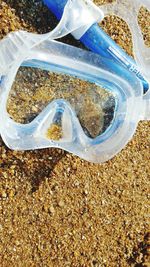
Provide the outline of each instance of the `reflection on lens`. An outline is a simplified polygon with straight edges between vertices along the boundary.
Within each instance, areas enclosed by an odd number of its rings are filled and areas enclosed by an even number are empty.
[[[86,135],[91,138],[95,138],[104,132],[110,125],[114,117],[115,103],[115,98],[112,93],[96,84],[71,75],[56,73],[38,69],[26,67],[20,67],[12,87],[7,104],[7,109],[10,116],[12,118],[17,122],[22,123],[29,123],[52,101],[58,99],[65,99],[71,106],[75,112]],[[57,140],[61,139],[62,135],[61,124],[61,117],[58,116],[50,127],[47,132],[47,138]]]

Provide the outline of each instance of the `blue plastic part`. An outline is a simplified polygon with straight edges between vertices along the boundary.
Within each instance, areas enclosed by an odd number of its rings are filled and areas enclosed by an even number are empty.
[[[143,90],[145,94],[148,91],[149,87],[149,83],[145,80],[138,68],[134,60],[128,55],[102,30],[97,23],[93,25],[92,25],[88,31],[81,37],[80,41],[88,48],[92,51],[113,60],[118,63],[122,65],[126,68],[132,72],[136,74],[136,75],[141,81],[143,85]],[[64,8],[67,2],[67,0],[43,0],[50,10],[54,13],[58,20],[60,20],[62,16]]]

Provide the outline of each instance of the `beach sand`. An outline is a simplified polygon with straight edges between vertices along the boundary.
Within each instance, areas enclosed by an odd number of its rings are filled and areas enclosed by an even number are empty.
[[[130,266],[139,267],[150,267],[150,242],[149,213],[150,163],[150,122],[142,121],[139,125],[133,138],[121,152],[111,160],[103,164],[92,164],[59,149],[45,149],[33,151],[21,152],[12,151],[6,147],[0,138],[0,267],[72,267],[126,267]],[[53,15],[43,6],[41,1],[29,0],[0,0],[0,38],[4,37],[8,32],[20,29],[41,33],[50,31],[56,26],[57,22]],[[100,25],[132,56],[132,38],[127,26],[118,18],[111,16],[103,21]],[[146,10],[142,9],[139,17],[146,44],[150,46],[150,15]],[[79,42],[69,36],[62,39],[65,43],[83,47]],[[105,1],[96,1],[98,5]]]

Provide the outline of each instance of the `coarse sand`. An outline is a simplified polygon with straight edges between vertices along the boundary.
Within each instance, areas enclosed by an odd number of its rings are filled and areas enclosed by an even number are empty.
[[[150,211],[149,207],[150,201],[150,122],[140,122],[137,130],[133,138],[125,148],[113,159],[103,164],[92,164],[68,153],[57,149],[45,149],[36,151],[20,152],[12,151],[6,147],[0,138],[0,267],[83,267],[126,267],[130,266],[139,267],[150,267],[150,238],[149,217]],[[42,33],[53,29],[56,25],[57,21],[40,0],[0,0],[0,38],[4,37],[8,32],[20,29]],[[121,19],[110,16],[100,24],[108,34],[132,56],[132,38],[127,26]],[[150,47],[150,14],[146,9],[142,8],[139,15],[139,21],[142,28],[145,43]],[[62,39],[62,41],[79,47],[83,47],[78,41],[69,36]],[[108,1],[96,0],[97,5]]]

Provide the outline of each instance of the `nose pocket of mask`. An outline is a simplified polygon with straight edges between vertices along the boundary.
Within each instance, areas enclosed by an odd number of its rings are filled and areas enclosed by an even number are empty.
[[[37,127],[35,135],[36,138],[40,137],[44,140],[51,142],[62,142],[60,143],[67,142],[72,142],[74,138],[73,131],[73,122],[72,118],[74,114],[73,113],[70,106],[66,101],[59,99],[51,102],[40,114],[35,120],[38,126]]]

